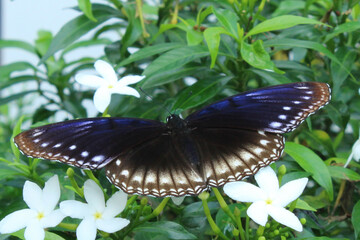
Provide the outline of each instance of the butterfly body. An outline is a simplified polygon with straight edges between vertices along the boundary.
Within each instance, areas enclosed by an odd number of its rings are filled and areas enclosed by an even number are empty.
[[[218,187],[230,181],[236,181],[255,173],[262,167],[266,166],[280,158],[284,148],[284,137],[280,134],[292,131],[308,116],[330,101],[330,89],[327,84],[308,82],[306,83],[296,83],[274,86],[247,92],[218,101],[203,108],[182,119],[177,115],[170,115],[165,123],[152,120],[132,118],[94,118],[74,120],[47,125],[26,131],[15,137],[15,142],[21,151],[28,156],[60,161],[76,167],[91,169],[100,169],[105,167],[106,176],[117,187],[130,194],[150,195],[160,197],[198,194],[211,186]]]

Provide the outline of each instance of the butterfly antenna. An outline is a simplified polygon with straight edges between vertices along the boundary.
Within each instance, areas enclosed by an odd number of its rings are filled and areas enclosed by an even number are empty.
[[[142,93],[144,93],[145,96],[149,98],[153,101],[154,101],[153,97],[143,90],[142,87],[139,87],[139,89],[140,89]],[[172,114],[168,108],[164,105],[162,107],[171,115]]]

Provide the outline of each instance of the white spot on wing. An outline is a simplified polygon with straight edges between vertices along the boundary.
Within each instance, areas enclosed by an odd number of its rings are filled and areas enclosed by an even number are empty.
[[[100,161],[104,160],[105,157],[102,155],[98,155],[94,157],[93,156],[92,161]]]
[[[291,110],[291,107],[287,106],[284,106],[283,109],[284,110],[288,111]]]
[[[72,150],[76,149],[76,145],[73,145],[68,148],[71,150]]]
[[[271,122],[270,125],[272,128],[277,128],[282,126],[283,125],[279,122]]]
[[[45,147],[49,145],[49,143],[43,143],[42,142],[41,147]]]
[[[86,157],[90,154],[86,151],[83,151],[81,154],[82,157]]]
[[[285,115],[279,115],[279,117],[278,115],[279,119],[286,120],[287,116]]]
[[[59,143],[55,145],[54,148],[58,148],[63,144]]]

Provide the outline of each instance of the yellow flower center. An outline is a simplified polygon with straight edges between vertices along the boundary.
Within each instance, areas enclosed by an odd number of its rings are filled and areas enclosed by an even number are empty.
[[[97,211],[94,215],[94,217],[97,221],[97,219],[101,219],[102,217],[102,213],[98,212]]]
[[[37,220],[42,220],[40,219],[44,218],[44,213],[42,212],[38,212],[37,218],[39,219]]]
[[[110,89],[114,88],[114,86],[112,85],[108,85],[109,90]]]
[[[272,204],[272,200],[268,198],[269,199],[265,200],[265,203],[269,205]]]

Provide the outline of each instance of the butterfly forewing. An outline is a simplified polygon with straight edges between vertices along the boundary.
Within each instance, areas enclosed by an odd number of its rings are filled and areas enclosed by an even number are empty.
[[[329,102],[330,98],[330,89],[328,85],[324,83],[306,82],[301,83],[296,83],[274,86],[247,92],[233,96],[210,105],[188,116],[186,120],[191,128],[196,128],[197,126],[206,127],[217,127],[236,128],[267,131],[277,133],[284,133],[294,130],[305,118],[319,109]]]
[[[88,169],[97,169],[103,167],[118,156],[124,151],[151,140],[161,135],[165,125],[160,122],[149,120],[126,118],[89,118],[69,121],[47,125],[26,131],[16,136],[14,140],[18,147],[25,155],[33,157],[60,161],[75,166]]]

